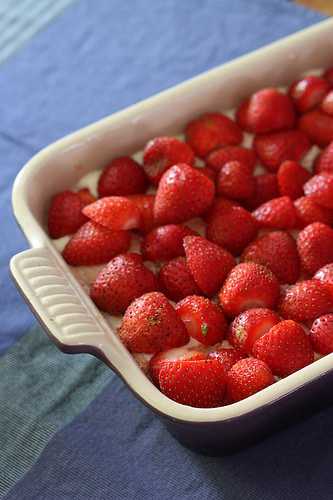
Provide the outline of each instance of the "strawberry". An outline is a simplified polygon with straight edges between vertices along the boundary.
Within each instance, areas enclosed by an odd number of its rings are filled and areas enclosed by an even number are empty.
[[[139,209],[141,222],[139,228],[142,232],[146,233],[152,230],[156,225],[154,218],[153,208],[155,200],[155,196],[150,194],[138,194],[136,195],[129,195],[128,199],[132,201],[137,207]]]
[[[251,262],[239,264],[232,269],[225,282],[219,294],[220,303],[225,313],[233,318],[247,309],[263,307],[273,309],[279,299],[280,289],[278,280],[267,267]]]
[[[244,208],[228,201],[220,197],[214,204],[206,219],[208,223],[206,233],[208,239],[215,243],[224,247],[231,252],[236,255],[240,254],[247,244],[257,236],[258,226],[252,215]]]
[[[310,332],[310,337],[312,345],[314,350],[319,353],[324,355],[329,354],[333,352],[333,314],[328,314],[320,317],[316,319],[312,325]]]
[[[281,321],[280,320],[279,316],[272,310],[264,308],[253,308],[255,309],[250,309],[243,312],[234,319],[230,326],[230,329],[228,335],[228,339],[231,344],[245,354],[251,354],[254,342],[259,338],[266,333],[276,324]]]
[[[332,262],[333,262],[333,229],[326,225],[318,222],[315,222],[305,227],[299,234],[297,240],[297,246],[302,266],[305,271],[312,275],[323,266]]]
[[[248,131],[257,134],[267,133],[279,130],[289,129],[293,127],[295,122],[295,113],[292,101],[289,96],[283,94],[274,88],[266,88],[258,91],[251,96],[246,107],[242,109],[242,115],[241,120],[244,124],[244,128]]]
[[[222,363],[226,373],[227,373],[236,362],[244,358],[243,353],[238,349],[227,347],[221,348],[221,347],[208,353],[208,358],[214,358],[218,359],[220,363]]]
[[[88,219],[82,214],[82,209],[85,205],[82,201],[80,195],[71,191],[65,191],[60,193],[59,193],[52,198],[48,213],[48,231],[51,238],[58,238],[75,233]]]
[[[146,235],[141,245],[141,252],[145,260],[158,261],[162,261],[169,260],[173,258],[185,255],[183,244],[183,240],[185,236],[198,234],[196,232],[186,226],[171,224],[169,225],[161,226],[153,230]]]
[[[177,257],[164,264],[161,268],[159,274],[159,283],[161,288],[164,292],[171,300],[178,301],[189,295],[200,294],[200,290],[195,282],[184,257]]]
[[[81,188],[77,193],[81,200],[84,206],[94,202],[95,200],[96,202],[96,197],[92,195],[92,194],[88,188]]]
[[[294,205],[296,210],[297,218],[297,226],[302,228],[314,222],[320,222],[329,225],[333,224],[333,211],[327,208],[323,207],[319,205],[313,200],[311,196],[304,196],[295,200]]]
[[[295,240],[286,232],[282,231],[275,231],[263,235],[255,240],[247,246],[242,255],[241,260],[245,262],[255,262],[267,266],[275,275],[281,283],[294,283],[299,278],[300,268],[299,258]]]
[[[217,292],[221,286],[229,272],[235,264],[235,259],[228,251],[200,236],[188,236],[184,238],[184,245],[187,263],[194,279],[200,289],[205,295],[212,296]]]
[[[287,160],[280,165],[277,175],[279,189],[281,196],[288,196],[293,200],[303,196],[303,185],[310,179],[311,175],[307,170],[298,163],[294,161]]]
[[[303,158],[310,148],[311,144],[305,133],[299,130],[288,130],[290,131],[285,131],[256,136],[253,143],[255,151],[263,165],[273,172],[277,171],[282,162],[288,160],[299,161]]]
[[[185,163],[189,165],[193,165],[195,157],[193,152],[189,145],[174,137],[156,137],[147,143],[144,150],[143,159],[144,169],[151,183],[157,185],[164,172],[173,165],[180,163]]]
[[[107,262],[118,254],[126,252],[129,247],[131,239],[130,233],[126,231],[112,231],[89,220],[82,226],[78,230],[71,238],[66,245],[62,253],[65,260],[69,265],[76,266],[96,265],[103,264]]]
[[[333,115],[333,91],[331,90],[324,98],[321,103],[321,105],[320,107],[323,112],[331,116]]]
[[[186,141],[193,150],[197,156],[204,158],[213,150],[219,147],[227,145],[239,145],[242,141],[242,131],[234,121],[222,114],[217,112],[215,113],[208,113],[204,114],[190,122],[185,128]]]
[[[183,360],[176,362],[164,363],[159,374],[159,383],[161,392],[176,402],[186,405],[201,408],[218,407],[222,405],[225,392],[225,373],[223,365],[217,359],[208,359],[204,360]]]
[[[202,360],[207,359],[207,355],[204,350],[199,350],[202,348],[200,347],[189,348],[188,346],[184,346],[186,347],[181,347],[170,349],[166,351],[159,352],[152,357],[149,364],[149,372],[152,379],[155,385],[159,386],[159,374],[162,367],[165,363],[176,362],[184,360]]]
[[[239,200],[245,200],[253,196],[255,189],[255,181],[253,176],[247,165],[237,161],[226,162],[219,172],[217,180],[217,193],[228,198]]]
[[[271,328],[268,333],[259,338],[254,344],[253,349],[254,356],[263,361],[268,365],[274,374],[283,377],[287,376],[296,371],[308,365],[314,361],[314,355],[309,337],[305,332],[301,325],[291,320],[288,320],[280,322]]]
[[[304,113],[299,120],[298,126],[301,131],[306,134],[311,141],[321,147],[327,146],[333,139],[333,117],[330,116],[317,109]]]
[[[287,319],[291,319],[295,321],[303,322],[310,321],[321,315],[329,313],[333,310],[333,299],[328,287],[324,284],[317,280],[312,279],[300,282],[288,287],[282,296],[279,306],[279,311],[282,316]]]
[[[313,200],[320,205],[329,209],[333,209],[333,173],[323,172],[312,177],[304,186],[304,191],[307,196],[311,196]]]
[[[246,200],[246,204],[249,208],[254,209],[273,198],[279,197],[279,190],[278,185],[277,178],[276,174],[268,173],[260,175],[254,177],[255,185],[255,189],[252,197]]]
[[[326,171],[329,172],[333,173],[333,142],[331,142],[317,157],[315,161],[315,165],[314,169],[316,174],[319,174]]]
[[[225,164],[233,161],[237,161],[247,166],[250,171],[253,172],[256,162],[256,157],[255,152],[251,149],[246,148],[241,146],[226,146],[213,151],[208,155],[206,160],[208,166],[218,172]]]
[[[259,206],[252,214],[260,226],[275,229],[291,229],[295,227],[297,223],[297,216],[296,211],[291,199],[287,196],[283,196],[278,198],[275,198]]]
[[[331,87],[333,87],[333,68],[328,68],[325,72],[323,76],[323,77],[327,80]]]
[[[318,270],[315,274],[313,278],[318,280],[325,284],[330,290],[333,297],[333,263],[331,263],[324,266]]]
[[[144,266],[141,255],[134,253],[120,254],[114,258],[100,271],[90,289],[90,298],[94,301],[98,308],[111,314],[122,314],[133,300],[143,294],[157,289],[157,281],[155,276],[149,269]]]
[[[194,338],[202,344],[208,346],[221,342],[225,336],[227,329],[227,323],[221,308],[216,304],[204,297],[196,295],[188,296],[179,302],[176,307],[176,311],[184,323],[190,337]]]
[[[289,90],[289,95],[292,99],[297,109],[300,113],[303,113],[310,110],[314,108],[320,104],[323,98],[329,90],[330,87],[328,83],[324,78],[318,76],[310,75],[299,80],[294,82],[291,86]]]
[[[243,130],[247,130],[248,125],[247,122],[247,118],[250,101],[250,99],[245,99],[245,100],[241,102],[241,103],[236,111],[236,122]]]
[[[118,332],[120,339],[131,352],[156,353],[165,350],[181,346],[187,343],[189,339],[184,325],[178,316],[175,310],[163,294],[159,292],[149,292],[135,299],[127,308]]]
[[[154,211],[154,216],[159,224],[177,223],[182,222],[202,214],[209,208],[213,201],[215,189],[213,182],[198,170],[185,164],[177,164],[170,168],[163,174],[158,187],[155,200]]]
[[[143,168],[129,156],[124,156],[113,159],[103,170],[98,181],[98,191],[99,197],[114,196],[124,196],[144,192],[147,186],[147,179]]]
[[[253,358],[240,359],[237,363],[236,362],[228,372],[226,377],[227,389],[226,388],[228,402],[236,402],[246,398],[254,394],[275,382],[274,381],[274,377],[269,367],[263,361]]]
[[[205,175],[214,183],[215,183],[216,179],[216,174],[217,174],[215,170],[208,166],[201,167],[198,166],[199,172],[200,172]]]
[[[83,208],[83,214],[96,223],[115,231],[122,230],[127,230],[140,227],[141,221],[141,214],[136,204],[131,200],[127,198],[119,196],[108,197],[102,198],[91,204]]]

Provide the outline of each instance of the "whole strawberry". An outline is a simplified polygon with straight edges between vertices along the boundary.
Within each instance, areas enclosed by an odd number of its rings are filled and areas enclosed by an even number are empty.
[[[65,260],[69,265],[76,266],[96,265],[103,264],[107,262],[119,253],[123,253],[127,251],[129,247],[131,239],[130,233],[126,231],[112,231],[89,220],[82,226],[78,230],[71,238],[66,245],[62,253]]]
[[[184,245],[187,264],[194,279],[199,288],[205,295],[212,296],[217,292],[222,285],[226,277],[235,264],[235,259],[228,251],[209,241],[204,238],[197,236],[188,236],[184,238]]]
[[[239,360],[244,358],[244,354],[238,349],[231,347],[219,347],[214,350],[208,353],[208,358],[214,358],[218,360],[222,364],[224,368],[226,373],[231,369],[233,365],[239,361]]]
[[[333,88],[333,67],[330,67],[324,72],[323,76],[328,82],[331,88],[332,86]]]
[[[316,174],[319,174],[323,172],[329,172],[333,173],[333,142],[331,142],[317,157],[315,161],[315,164],[314,169]]]
[[[162,290],[170,299],[177,302],[178,301],[189,295],[200,294],[201,292],[194,279],[184,257],[179,257],[171,260],[162,266],[159,272],[159,283]]]
[[[293,128],[295,121],[295,113],[292,101],[289,96],[283,94],[274,88],[265,88],[252,95],[247,104],[247,107],[243,118],[246,130],[255,134],[259,134]]]
[[[154,217],[153,209],[155,200],[155,196],[151,194],[138,194],[136,195],[129,195],[127,198],[133,202],[139,210],[140,216],[140,225],[138,229],[144,233],[147,233],[157,226]]]
[[[149,269],[144,266],[142,258],[139,254],[131,253],[119,255],[113,259],[100,271],[90,289],[90,298],[94,301],[98,308],[111,314],[122,314],[133,300],[143,294],[157,289],[157,281],[155,276]]]
[[[230,326],[228,337],[229,342],[236,348],[242,352],[250,355],[252,352],[253,345],[257,339],[266,333],[276,324],[280,322],[280,317],[272,310],[264,308],[253,308],[255,309],[250,309],[243,312],[234,319]]]
[[[144,169],[149,179],[153,184],[157,185],[164,172],[173,165],[180,163],[185,163],[189,165],[193,165],[195,157],[193,152],[189,145],[174,137],[168,137],[157,137],[148,142],[144,150],[143,157]]]
[[[333,297],[333,263],[331,263],[324,266],[318,270],[315,274],[313,278],[317,279],[326,285],[330,290]]]
[[[247,309],[263,307],[273,309],[278,301],[280,293],[280,289],[278,280],[270,270],[264,266],[251,262],[239,264],[232,269],[227,278],[219,294],[219,300],[224,312],[228,315],[232,317],[236,316]]]
[[[242,255],[241,260],[247,262],[255,262],[267,266],[275,275],[281,283],[295,283],[299,277],[300,271],[300,266],[299,257],[295,240],[286,232],[282,231],[273,231],[258,238],[247,246]]]
[[[253,346],[253,352],[254,356],[263,361],[268,365],[274,374],[279,376],[284,377],[308,365],[314,361],[314,355],[309,337],[305,332],[301,325],[291,320],[287,320],[280,322],[271,328],[270,331],[258,339]]]
[[[176,402],[193,407],[204,408],[218,407],[222,405],[225,392],[225,371],[223,365],[216,359],[207,359],[203,360],[185,360],[176,362],[164,363],[159,373],[159,383],[161,392]]]
[[[220,307],[206,298],[198,295],[191,295],[193,296],[188,296],[179,302],[176,307],[176,311],[184,323],[189,335],[204,345],[209,346],[222,341],[225,336],[227,329],[227,323]]]
[[[248,358],[240,360],[232,366],[232,367],[228,372],[226,377],[227,383],[227,398],[231,403],[239,401],[252,395],[270,385],[275,381],[273,375],[268,365],[259,359],[251,358]]]
[[[149,372],[153,382],[159,387],[159,374],[161,369],[165,363],[176,362],[187,360],[191,361],[198,360],[203,360],[207,359],[206,348],[198,347],[193,347],[191,348],[186,345],[182,347],[173,348],[165,351],[159,352],[152,357],[149,363]]]
[[[298,163],[294,161],[284,161],[280,166],[277,175],[279,189],[281,196],[287,196],[293,200],[294,200],[304,195],[303,188],[304,184],[309,180],[311,176],[309,172],[303,167]]]
[[[250,209],[254,209],[273,198],[279,197],[279,190],[277,178],[276,174],[269,173],[265,174],[261,174],[254,177],[255,185],[255,189],[253,194],[245,203]]]
[[[238,200],[245,200],[250,198],[253,196],[255,189],[255,180],[248,166],[238,161],[232,161],[225,164],[219,171],[217,179],[217,193],[228,198]]]
[[[131,352],[156,353],[165,350],[184,345],[188,342],[188,335],[184,326],[173,307],[162,293],[158,292],[150,292],[139,297],[130,304],[125,313],[120,327],[118,333],[121,340]]]
[[[212,168],[216,171],[219,172],[222,167],[227,163],[234,161],[237,161],[247,166],[250,171],[253,172],[256,162],[257,161],[255,152],[251,149],[246,148],[241,146],[225,146],[211,152],[206,159],[207,165]]]
[[[167,170],[163,175],[161,179],[157,190],[154,208],[154,216],[159,224],[177,223],[185,221],[194,217],[202,215],[211,205],[213,201],[215,190],[213,182],[206,176],[196,169],[186,164],[177,164]]]
[[[308,136],[309,140],[316,144],[320,147],[324,147],[328,145],[333,139],[333,117],[317,109],[314,109],[302,115],[299,121],[298,126],[300,130]]]
[[[48,231],[51,238],[58,238],[75,233],[88,219],[83,215],[82,210],[86,204],[82,200],[79,194],[71,191],[65,191],[60,193],[59,193],[52,198],[48,213]]]
[[[304,191],[307,196],[311,196],[313,200],[320,205],[329,209],[333,209],[333,174],[328,172],[323,172],[312,177],[304,186]]]
[[[312,275],[320,268],[325,265],[333,262],[333,229],[327,225],[317,222],[305,227],[299,234],[297,240],[297,246],[302,266],[305,271]]]
[[[108,197],[102,198],[91,204],[84,207],[83,214],[94,222],[115,231],[122,230],[127,230],[140,227],[141,223],[141,214],[136,204],[131,200],[127,198],[119,196],[112,196]]]
[[[259,206],[252,214],[258,224],[262,227],[273,229],[291,229],[296,227],[297,223],[297,216],[293,201],[287,196],[283,196],[281,197],[275,198]]]
[[[329,288],[324,284],[317,280],[312,279],[299,282],[289,287],[282,296],[279,306],[279,311],[282,316],[287,319],[291,319],[295,321],[302,322],[312,321],[316,318],[322,315],[333,311],[333,299]]]
[[[333,116],[333,91],[331,90],[324,98],[321,103],[320,107],[323,112],[331,116]]]
[[[188,124],[185,129],[186,141],[198,157],[205,158],[210,152],[219,147],[229,145],[237,145],[241,143],[243,134],[241,130],[235,122],[226,116],[220,113],[207,113],[202,115]]]
[[[330,86],[328,82],[324,78],[314,75],[310,75],[294,82],[291,86],[289,90],[289,94],[293,101],[296,107],[299,112],[303,113],[310,110],[314,108],[320,104],[322,100],[329,90]]]
[[[112,196],[122,196],[144,192],[147,186],[147,179],[143,169],[138,163],[128,156],[124,156],[113,159],[103,170],[98,182],[98,191],[99,197]]]
[[[317,204],[312,198],[311,196],[304,196],[295,200],[294,205],[296,210],[297,218],[297,225],[300,229],[314,222],[320,222],[329,225],[333,224],[333,210],[327,208]]]
[[[185,255],[183,244],[183,240],[185,236],[193,235],[197,234],[195,232],[186,226],[171,224],[167,225],[161,226],[153,230],[146,235],[141,245],[141,251],[145,260],[158,261],[162,261],[169,260],[173,258]]]
[[[312,325],[310,333],[310,337],[312,344],[314,350],[319,353],[324,355],[329,354],[333,352],[333,314],[328,314],[320,317],[316,319]]]

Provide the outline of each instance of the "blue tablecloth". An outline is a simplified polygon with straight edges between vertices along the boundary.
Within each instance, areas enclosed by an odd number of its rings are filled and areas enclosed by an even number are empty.
[[[181,447],[143,405],[135,400],[120,380],[100,362],[87,355],[67,356],[58,352],[38,327],[28,331],[35,321],[8,278],[8,259],[27,246],[11,215],[10,199],[11,185],[21,166],[39,149],[67,133],[216,65],[263,45],[320,20],[321,16],[285,0],[185,0],[97,1],[81,0],[74,3],[0,67],[0,149],[1,167],[0,190],[0,281],[1,285],[0,312],[0,494],[9,499],[163,499],[178,498],[201,499],[310,499],[327,500],[333,496],[333,408],[328,409],[248,449],[224,458],[203,457]]]

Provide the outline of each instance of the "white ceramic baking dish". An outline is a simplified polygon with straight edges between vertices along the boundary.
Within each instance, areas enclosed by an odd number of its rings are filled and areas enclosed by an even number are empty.
[[[332,391],[328,388],[333,381],[333,354],[324,357],[305,368],[244,400],[226,407],[211,409],[197,409],[178,404],[167,398],[149,381],[68,269],[67,265],[51,243],[45,230],[47,207],[52,194],[76,184],[81,177],[90,171],[103,166],[113,156],[132,153],[142,148],[148,139],[158,135],[177,134],[184,124],[200,113],[211,110],[232,108],[243,98],[261,87],[284,85],[311,68],[325,67],[333,65],[333,20],[328,20],[210,71],[91,125],[52,144],[33,157],[23,168],[17,177],[13,189],[13,207],[16,218],[32,248],[13,257],[10,264],[12,275],[24,297],[52,340],[66,353],[88,352],[98,356],[120,375],[128,386],[143,402],[160,415],[174,434],[183,442],[192,447],[222,451],[241,446],[264,434],[312,406],[314,401],[326,401]]]

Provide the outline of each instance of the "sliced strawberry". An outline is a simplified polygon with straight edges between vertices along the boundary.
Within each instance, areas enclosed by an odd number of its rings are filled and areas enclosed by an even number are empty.
[[[314,355],[309,337],[301,326],[294,321],[289,320],[280,322],[271,328],[270,331],[258,339],[253,346],[253,354],[262,361],[266,362],[274,374],[284,377],[308,365],[314,361]]]
[[[333,173],[333,142],[331,142],[317,157],[315,161],[315,168],[314,166],[315,173],[319,174],[326,171],[329,172]]]
[[[302,115],[299,121],[299,129],[305,133],[311,141],[321,147],[327,146],[333,139],[333,118],[325,113],[319,110],[315,109],[306,113]]]
[[[192,348],[185,346],[159,352],[152,357],[149,364],[149,372],[153,381],[155,385],[159,386],[159,374],[161,369],[165,363],[176,362],[186,360],[202,360],[207,359],[207,354],[204,349],[198,347]]]
[[[120,253],[126,252],[129,247],[131,239],[130,233],[126,231],[112,231],[89,220],[82,226],[78,230],[72,237],[66,245],[62,253],[65,260],[69,265],[76,266],[97,265],[105,263]]]
[[[333,262],[333,229],[327,225],[317,222],[305,227],[299,234],[297,240],[297,246],[302,266],[305,271],[312,275],[323,266],[332,262]]]
[[[319,205],[313,200],[311,196],[304,196],[297,199],[294,203],[297,215],[297,226],[302,228],[314,222],[320,222],[329,225],[333,224],[333,210],[323,207]]]
[[[311,147],[311,144],[305,133],[300,130],[288,130],[290,131],[285,131],[256,136],[254,140],[254,148],[261,162],[270,170],[276,172],[283,161],[290,160],[299,162],[305,155]]]
[[[323,172],[312,177],[304,186],[304,191],[307,196],[311,196],[313,200],[320,205],[329,209],[333,209],[333,173]]]
[[[241,146],[226,146],[213,151],[210,153],[206,160],[209,167],[213,168],[217,172],[227,163],[234,161],[238,161],[243,164],[247,166],[250,171],[253,172],[256,162],[256,156],[255,152],[251,149],[246,148]]]
[[[144,169],[149,179],[153,184],[157,185],[164,172],[173,165],[180,163],[185,163],[189,165],[193,165],[195,157],[193,152],[189,145],[174,137],[156,137],[147,143],[145,147],[143,157]]]
[[[140,227],[141,221],[141,214],[136,204],[131,200],[127,198],[118,196],[112,196],[100,199],[93,203],[84,207],[83,214],[96,223],[115,231],[122,230],[127,230]]]
[[[124,196],[144,192],[147,186],[147,179],[143,168],[134,160],[128,156],[124,156],[113,159],[103,170],[98,182],[98,191],[99,197],[114,196]]]
[[[203,214],[211,205],[213,201],[215,189],[213,182],[198,170],[185,164],[178,164],[168,169],[163,175],[161,179],[157,190],[154,208],[154,215],[159,224],[178,223]]]
[[[264,266],[251,262],[239,264],[232,269],[225,282],[219,294],[219,299],[225,313],[232,317],[236,316],[247,309],[263,307],[273,309],[278,301],[280,293],[280,289],[278,280],[270,270]]]
[[[331,90],[324,98],[321,103],[321,110],[325,113],[331,116],[333,116],[333,91]]]
[[[160,287],[171,300],[178,301],[189,295],[200,294],[201,292],[194,279],[184,257],[177,257],[164,264],[161,268],[159,274],[159,279]]]
[[[235,259],[228,251],[202,237],[196,236],[188,236],[184,238],[184,245],[187,263],[191,273],[200,290],[208,296],[214,295],[222,285],[226,277],[235,264]]]
[[[139,229],[144,233],[151,231],[156,225],[153,211],[155,199],[155,195],[139,194],[135,195],[131,195],[127,198],[132,201],[137,207],[139,209],[141,222]]]
[[[263,361],[253,358],[249,358],[238,361],[227,373],[227,398],[231,403],[239,401],[248,397],[254,394],[275,382],[274,381],[274,377],[269,367]]]
[[[204,360],[197,360],[191,361],[187,360],[168,363],[164,363],[159,374],[159,383],[161,392],[176,402],[186,405],[201,408],[217,407],[222,405],[225,392],[225,373],[223,365],[217,359],[208,359]]]
[[[214,204],[207,218],[207,229],[206,234],[208,239],[217,244],[224,247],[235,255],[239,255],[244,248],[256,237],[258,229],[257,223],[253,217],[246,209],[220,197]]]
[[[330,290],[333,297],[333,263],[331,263],[324,266],[318,270],[315,274],[313,278],[317,279],[326,285]]]
[[[291,319],[295,321],[304,322],[313,320],[321,315],[329,313],[333,310],[333,299],[329,289],[326,285],[317,280],[312,279],[296,283],[288,288],[282,296],[279,306],[279,311],[282,316],[287,319]]]
[[[169,260],[173,258],[185,255],[183,244],[183,240],[185,236],[196,235],[196,232],[186,226],[171,224],[167,225],[161,226],[153,230],[146,235],[141,245],[141,251],[145,260],[158,261],[162,261]]]
[[[273,199],[259,206],[252,214],[255,219],[260,226],[263,227],[275,229],[291,229],[297,226],[297,216],[296,211],[291,199],[287,196],[277,198]]]
[[[143,294],[157,289],[157,281],[155,276],[149,269],[144,266],[141,255],[133,253],[119,255],[113,259],[100,271],[90,289],[90,298],[94,301],[98,308],[111,314],[119,314],[123,313],[132,301]]]
[[[277,178],[276,174],[269,173],[260,175],[254,177],[255,185],[255,189],[252,197],[246,200],[246,204],[250,209],[254,209],[273,198],[277,198],[279,195],[279,190],[278,185]]]
[[[177,313],[184,323],[190,337],[194,338],[202,344],[208,346],[221,342],[225,336],[227,329],[227,323],[221,308],[216,304],[204,297],[196,295],[192,295],[185,298],[177,304],[176,309]]]
[[[185,129],[186,141],[191,147],[197,156],[204,158],[213,150],[219,147],[227,145],[237,145],[241,143],[242,139],[242,131],[235,122],[226,116],[220,113],[206,113],[188,124]]]
[[[283,94],[274,88],[266,88],[260,90],[252,95],[247,105],[242,110],[241,120],[246,130],[253,133],[259,134],[293,128],[295,121],[295,113],[292,101],[289,96]]]
[[[259,338],[266,333],[276,324],[281,321],[280,320],[279,316],[272,310],[264,308],[253,308],[245,311],[236,317],[231,324],[228,336],[228,339],[231,344],[245,354],[251,354],[254,342]]]
[[[312,325],[310,333],[310,337],[312,345],[314,350],[319,353],[324,355],[329,354],[333,352],[333,314],[327,314],[316,319]]]
[[[238,161],[232,161],[227,163],[219,170],[217,181],[217,193],[222,196],[237,200],[245,200],[251,198],[253,195],[256,187],[254,178],[248,166]]]
[[[307,170],[298,163],[294,161],[287,160],[280,165],[277,175],[279,189],[281,196],[289,196],[293,200],[303,196],[303,185],[310,179],[311,175]]]
[[[275,275],[281,283],[295,283],[299,277],[300,271],[300,265],[296,242],[287,232],[281,231],[275,231],[266,234],[253,241],[244,251],[241,259],[246,262],[250,261],[267,266]]]
[[[296,107],[299,112],[303,113],[312,109],[319,105],[326,94],[329,90],[330,87],[328,83],[324,78],[318,76],[310,75],[294,82],[291,86],[289,90],[289,94],[293,101]]]
[[[120,327],[118,333],[121,340],[131,352],[155,353],[176,347],[179,347],[187,343],[189,339],[185,327],[172,306],[163,294],[159,292],[146,293],[133,301],[126,310]]]
[[[88,219],[82,214],[82,208],[86,205],[82,202],[80,194],[69,191],[65,191],[56,195],[52,198],[48,213],[48,231],[51,238],[58,238],[75,233]]]
[[[218,359],[220,363],[222,363],[226,373],[228,372],[235,363],[244,358],[244,354],[238,349],[231,347],[221,347],[208,353],[208,358],[214,358]]]

